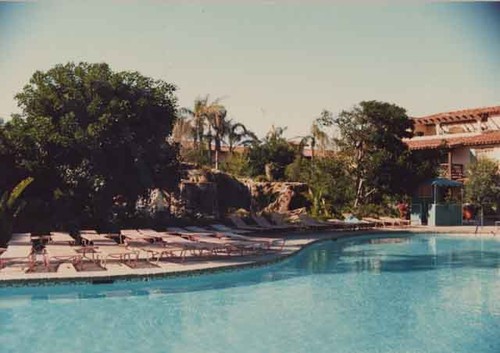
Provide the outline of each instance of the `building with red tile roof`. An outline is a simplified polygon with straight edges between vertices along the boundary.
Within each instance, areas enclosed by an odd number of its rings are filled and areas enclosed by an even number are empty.
[[[405,141],[411,150],[430,150],[443,149],[447,151],[447,160],[441,164],[445,175],[452,179],[463,179],[465,169],[469,163],[483,156],[500,161],[500,106],[487,107],[434,114],[422,117],[414,117],[415,137]]]

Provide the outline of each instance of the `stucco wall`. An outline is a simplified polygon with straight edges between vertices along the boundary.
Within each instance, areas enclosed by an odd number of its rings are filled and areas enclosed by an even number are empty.
[[[476,158],[485,157],[495,160],[499,161],[500,163],[500,145],[495,147],[476,148],[474,151]]]
[[[471,155],[470,148],[466,147],[462,147],[464,148],[459,148],[454,150],[453,152],[452,161],[454,164],[463,164],[465,168],[471,161]]]

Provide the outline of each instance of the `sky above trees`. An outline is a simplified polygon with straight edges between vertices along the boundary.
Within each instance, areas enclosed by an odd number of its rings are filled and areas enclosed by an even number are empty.
[[[27,82],[35,70],[46,70],[58,63],[71,61],[106,62],[115,70],[139,70],[142,74],[176,84],[180,106],[191,106],[196,97],[209,94],[227,107],[228,117],[243,123],[262,137],[271,125],[287,126],[286,135],[292,137],[307,133],[312,122],[324,108],[336,113],[361,101],[374,99],[391,102],[406,108],[411,117],[452,110],[499,104],[500,90],[500,3],[453,3],[413,5],[391,3],[379,4],[330,5],[325,2],[302,4],[295,2],[240,2],[231,4],[223,2],[127,1],[103,1],[77,2],[48,1],[35,3],[0,3],[0,116],[5,118],[18,111],[13,97]]]

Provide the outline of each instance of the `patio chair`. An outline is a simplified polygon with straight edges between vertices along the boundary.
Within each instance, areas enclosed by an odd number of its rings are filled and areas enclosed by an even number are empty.
[[[75,240],[69,233],[59,232],[51,232],[49,241],[51,244],[55,244],[66,243],[69,245],[73,245],[75,244]]]
[[[156,259],[156,265],[162,258],[166,257],[168,258],[176,256],[175,251],[179,252],[178,258],[179,256],[183,262],[185,258],[185,249],[179,246],[174,246],[165,244],[161,242],[151,243],[144,240],[133,240],[127,242],[127,247],[133,250],[137,251],[141,251],[145,252],[147,257],[146,260],[151,263],[153,259]]]
[[[373,223],[375,226],[376,227],[384,227],[390,224],[390,223],[381,219],[376,218],[372,217],[363,217],[362,220]]]
[[[266,229],[279,231],[282,230],[287,230],[294,229],[295,227],[288,225],[276,225],[272,224],[264,217],[262,215],[252,214],[252,218],[257,224],[259,226]]]
[[[184,257],[186,252],[190,251],[192,255],[197,255],[202,256],[204,251],[205,251],[211,254],[215,253],[220,247],[212,244],[204,243],[189,239],[189,234],[199,234],[197,233],[188,232],[180,227],[175,229],[179,231],[183,231],[183,237],[179,233],[159,232],[149,229],[140,230],[142,232],[147,233],[154,236],[159,238],[165,245],[182,248],[184,251]]]
[[[35,269],[36,261],[36,257],[34,254],[29,234],[23,235],[14,235],[9,243],[7,248],[0,254],[0,269],[4,268],[7,264],[11,263],[20,262],[27,265],[29,270]]]
[[[260,231],[266,230],[265,228],[258,226],[249,225],[245,223],[243,219],[235,215],[229,215],[228,218],[238,229]]]
[[[194,233],[193,238],[198,241],[216,244],[224,248],[225,252],[229,255],[235,252],[239,253],[242,255],[247,251],[251,251],[255,252],[264,249],[264,244],[260,243],[246,241],[240,240],[235,240],[228,238],[220,238],[209,235],[205,233]]]
[[[268,250],[272,247],[277,246],[281,252],[284,247],[286,240],[282,238],[271,238],[253,237],[227,232],[220,232],[215,235],[219,238],[227,238],[227,239],[251,242],[264,245]]]
[[[110,259],[115,259],[122,263],[125,263],[134,268],[139,259],[139,251],[128,247],[122,244],[118,244],[114,243],[114,245],[104,246],[98,246],[96,253],[97,253],[102,267],[107,268],[107,264]]]
[[[393,226],[409,226],[411,221],[404,219],[389,217],[380,217],[381,220],[389,223]]]
[[[208,226],[215,230],[221,232],[228,232],[240,234],[248,234],[252,233],[252,231],[248,230],[239,229],[231,227],[229,227],[223,224],[212,224]]]
[[[138,230],[134,229],[127,229],[125,230],[121,230],[120,233],[121,242],[123,242],[123,238],[127,238],[129,241],[134,240],[145,240],[153,242],[157,240],[154,236],[150,234],[146,234]]]
[[[223,239],[249,242],[266,246],[269,250],[273,246],[278,246],[282,250],[285,242],[284,239],[264,238],[259,237],[257,238],[243,235],[228,231],[211,232],[205,228],[199,227],[185,227],[186,229],[195,231],[199,232],[197,234],[204,234],[205,231],[207,235],[221,239]]]
[[[97,260],[102,267],[106,268],[109,259],[116,259],[120,262],[126,263],[130,265],[138,261],[139,252],[135,250],[129,249],[125,246],[117,244],[115,241],[101,234],[93,233],[82,233],[80,235],[82,239],[88,245],[79,249],[80,253],[82,251],[85,257],[87,253],[91,253],[92,260],[96,261]]]
[[[77,252],[77,248],[66,245],[47,244],[44,249],[44,265],[47,269],[50,268],[50,265],[56,263],[56,267],[62,263],[67,262],[71,263],[77,270],[82,270],[82,262],[85,255]]]
[[[179,235],[172,234],[168,233],[162,233],[162,240],[168,244],[170,244],[184,247],[188,251],[190,251],[192,255],[203,256],[204,252],[211,254],[217,254],[225,251],[225,247],[219,244],[215,244],[203,241],[195,240],[195,236],[186,238]]]
[[[271,221],[275,224],[281,226],[288,226],[292,228],[297,230],[301,230],[307,228],[304,224],[298,223],[297,222],[291,223],[286,221],[287,217],[287,215],[286,214],[273,212],[274,213],[270,213]]]
[[[335,224],[329,224],[325,222],[321,222],[314,219],[309,216],[310,215],[304,214],[299,214],[298,217],[301,222],[308,227],[314,228],[317,229],[324,229],[333,228]]]
[[[88,247],[95,246],[95,247],[102,246],[108,246],[117,245],[117,243],[112,239],[106,236],[106,235],[94,233],[81,233],[80,236],[84,245]]]

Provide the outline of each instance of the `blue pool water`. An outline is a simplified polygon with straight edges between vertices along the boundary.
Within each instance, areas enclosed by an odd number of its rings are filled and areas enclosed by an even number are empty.
[[[426,235],[408,237],[355,239],[320,243],[281,263],[267,267],[195,277],[138,282],[123,282],[106,285],[72,285],[32,288],[0,288],[0,352],[110,352],[184,352],[188,353],[207,352],[435,352],[500,352],[500,241]]]

